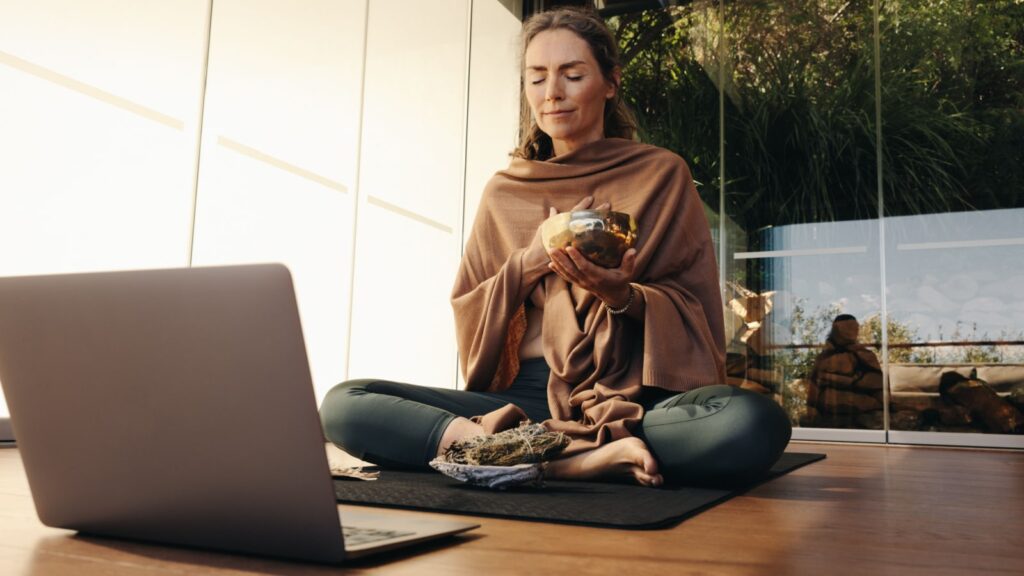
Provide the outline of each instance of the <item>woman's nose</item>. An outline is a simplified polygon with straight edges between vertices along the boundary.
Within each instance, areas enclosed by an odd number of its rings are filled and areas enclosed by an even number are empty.
[[[554,79],[546,84],[546,90],[545,99],[549,101],[555,101],[563,99],[562,82],[558,79]]]

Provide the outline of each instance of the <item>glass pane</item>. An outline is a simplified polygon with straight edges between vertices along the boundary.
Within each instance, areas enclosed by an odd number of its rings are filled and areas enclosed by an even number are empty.
[[[610,18],[609,23],[619,41],[623,65],[623,84],[624,96],[636,114],[642,140],[675,151],[689,163],[702,200],[717,213],[719,202],[719,151],[718,34],[718,1],[692,1],[685,6],[634,12]]]
[[[773,395],[785,407],[794,425],[808,427],[884,429],[882,377],[877,348],[868,334],[881,313],[880,274],[872,4],[868,1],[749,0],[724,3],[723,10],[729,72],[723,86],[725,97],[725,214],[735,231],[726,246],[726,297],[729,337],[728,375],[730,383]]]
[[[719,119],[720,35],[719,2],[715,0],[696,0],[685,5],[651,10],[629,10],[624,6],[606,10],[613,15],[606,20],[619,42],[623,73],[623,96],[635,114],[641,140],[674,151],[687,161],[708,218],[717,258],[720,244],[720,124]]]
[[[1024,3],[1011,1],[972,1],[906,0],[881,4],[884,205],[886,214],[886,282],[889,314],[890,426],[893,430],[1024,434],[1024,269],[1024,47]]]

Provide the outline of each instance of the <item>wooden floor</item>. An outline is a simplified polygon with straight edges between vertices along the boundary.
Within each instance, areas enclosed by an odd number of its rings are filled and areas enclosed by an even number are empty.
[[[469,534],[397,555],[361,561],[343,569],[86,537],[42,526],[36,517],[17,449],[0,450],[0,574],[48,575],[229,574],[324,574],[341,572],[424,575],[561,574],[667,575],[686,574],[958,574],[1024,574],[1024,453],[1018,452],[803,443],[793,443],[789,450],[825,452],[828,458],[768,483],[671,528],[654,531],[625,531],[477,518],[482,527]],[[416,512],[382,511],[396,515]]]

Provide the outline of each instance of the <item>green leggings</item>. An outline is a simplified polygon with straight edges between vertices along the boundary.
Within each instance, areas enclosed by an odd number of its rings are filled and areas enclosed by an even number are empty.
[[[550,418],[546,393],[548,368],[542,359],[522,362],[520,374],[509,390],[499,393],[459,391],[368,379],[347,381],[334,387],[326,396],[319,410],[326,438],[354,456],[386,467],[423,468],[435,456],[444,430],[457,416],[470,417],[483,414],[512,403],[523,409],[531,420],[539,422]],[[778,459],[790,439],[791,427],[785,413],[776,403],[761,395],[728,385],[714,385],[679,394],[650,388],[639,401],[646,408],[642,426],[633,432],[644,440],[659,463],[659,470],[668,482],[678,484],[740,485],[757,479]]]

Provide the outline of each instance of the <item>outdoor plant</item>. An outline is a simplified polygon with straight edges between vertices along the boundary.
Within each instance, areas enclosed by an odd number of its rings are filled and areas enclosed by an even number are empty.
[[[682,1],[679,6],[619,16],[611,20],[624,54],[625,95],[635,107],[644,139],[679,152],[690,164],[706,202],[716,207],[724,148],[726,212],[749,232],[784,224],[874,218],[878,216],[878,164],[887,216],[1024,206],[1024,3],[1019,0],[888,0],[879,5],[879,54],[875,50],[874,14],[871,0]],[[876,122],[876,96],[880,95],[881,125]],[[724,110],[724,126],[719,123],[719,99]]]

